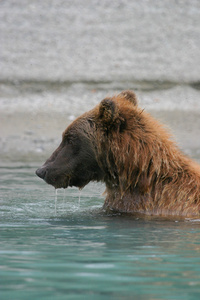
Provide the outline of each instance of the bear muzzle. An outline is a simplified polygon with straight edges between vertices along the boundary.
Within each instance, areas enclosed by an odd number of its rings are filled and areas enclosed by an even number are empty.
[[[56,188],[67,188],[70,184],[70,176],[65,174],[59,174],[55,173],[55,170],[48,167],[50,166],[46,165],[37,169],[35,173],[36,173],[36,175],[42,179],[47,183],[55,187]]]
[[[42,168],[38,168],[36,171],[36,175],[41,178],[45,180],[45,178],[47,171],[46,167],[40,167]]]

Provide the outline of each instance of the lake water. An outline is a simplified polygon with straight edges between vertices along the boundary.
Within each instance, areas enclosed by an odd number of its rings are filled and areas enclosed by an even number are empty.
[[[136,216],[105,215],[102,211],[104,185],[89,184],[81,193],[76,189],[58,190],[56,201],[55,190],[35,176],[34,171],[40,164],[23,164],[5,165],[0,169],[1,181],[0,206],[0,300],[51,299],[55,300],[70,299],[154,299],[192,300],[200,298],[200,220],[172,220],[143,218]]]

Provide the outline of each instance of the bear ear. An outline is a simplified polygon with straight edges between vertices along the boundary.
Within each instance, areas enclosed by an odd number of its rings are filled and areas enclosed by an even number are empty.
[[[101,101],[99,108],[99,117],[103,122],[103,124],[107,127],[108,127],[115,123],[119,115],[118,109],[116,103],[110,99],[105,99]]]
[[[138,101],[136,96],[134,92],[129,90],[127,90],[122,92],[117,96],[123,98],[127,100],[132,103],[132,104],[136,106],[138,105]]]

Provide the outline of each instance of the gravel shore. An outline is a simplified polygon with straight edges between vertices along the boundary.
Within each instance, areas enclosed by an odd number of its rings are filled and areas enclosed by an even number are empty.
[[[62,131],[78,116],[91,108],[107,96],[115,94],[121,91],[110,88],[106,90],[89,89],[84,86],[79,86],[75,85],[60,91],[45,91],[38,93],[21,93],[15,97],[11,96],[4,96],[0,102],[0,110],[1,128],[0,143],[1,147],[0,156],[1,161],[7,160],[11,161],[26,160],[24,161],[44,160],[58,145],[61,139]],[[196,158],[200,158],[200,141],[199,137],[200,127],[200,103],[199,99],[200,91],[187,86],[177,86],[171,89],[150,91],[135,90],[139,100],[139,105],[166,125],[171,131],[179,145],[186,153]]]

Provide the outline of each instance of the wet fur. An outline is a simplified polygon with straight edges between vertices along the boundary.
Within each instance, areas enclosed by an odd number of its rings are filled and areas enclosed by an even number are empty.
[[[63,134],[63,139],[61,144],[48,161],[44,164],[43,168],[46,168],[51,176],[44,178],[47,182],[57,187],[62,187],[66,188],[69,185],[74,185],[80,188],[84,186],[90,181],[101,181],[105,183],[107,196],[104,205],[104,209],[114,211],[130,213],[138,212],[150,215],[160,215],[199,216],[200,212],[200,166],[184,155],[178,148],[164,128],[154,119],[147,113],[138,107],[136,97],[134,93],[129,91],[125,91],[120,94],[111,98],[106,98],[92,110],[84,114],[74,121],[66,130]],[[78,138],[80,144],[80,148],[76,156],[65,140],[70,134]],[[59,159],[63,159],[59,152],[63,151],[64,148],[66,153],[74,162],[73,168],[67,160],[62,165],[66,167],[60,167]],[[62,168],[67,169],[62,172]],[[75,165],[77,160],[78,167]]]

